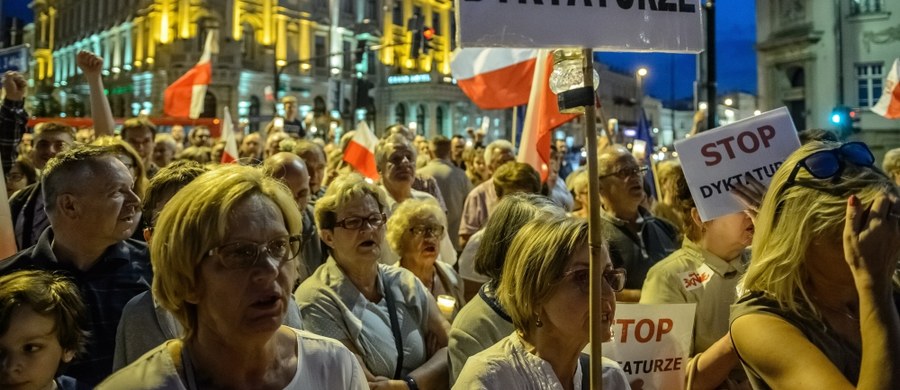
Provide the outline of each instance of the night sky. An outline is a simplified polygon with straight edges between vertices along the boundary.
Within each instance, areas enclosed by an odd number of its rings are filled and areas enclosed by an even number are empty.
[[[716,38],[718,82],[718,94],[736,91],[745,91],[755,95],[757,91],[756,55],[754,47],[756,39],[756,17],[755,2],[748,0],[716,0]],[[688,54],[642,53],[600,53],[596,55],[600,61],[623,73],[633,73],[642,66],[648,68],[649,74],[644,80],[645,91],[650,95],[665,101],[693,96],[693,86],[696,76],[696,55]],[[673,73],[681,76],[672,77]]]

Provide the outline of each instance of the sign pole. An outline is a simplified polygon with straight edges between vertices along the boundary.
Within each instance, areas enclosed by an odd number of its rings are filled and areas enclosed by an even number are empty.
[[[601,229],[598,162],[597,155],[596,105],[593,101],[590,106],[585,106],[584,130],[587,146],[587,161],[589,180],[588,196],[590,260],[590,330],[591,350],[590,369],[591,389],[602,389],[602,330],[599,325],[602,314],[602,284],[603,270],[600,265],[602,253],[603,238]],[[593,92],[593,68],[592,49],[583,49],[583,74],[584,86]]]

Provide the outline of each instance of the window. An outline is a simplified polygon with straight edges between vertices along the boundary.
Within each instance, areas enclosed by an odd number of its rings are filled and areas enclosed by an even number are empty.
[[[352,42],[345,40],[343,42],[342,48],[343,70],[347,71],[351,70],[354,64],[353,60],[354,58],[354,52],[352,48]]]
[[[314,48],[315,66],[318,69],[323,69],[327,68],[328,64],[328,48],[325,35],[316,35],[315,38]]]
[[[854,15],[870,13],[877,13],[882,12],[883,8],[883,0],[850,0],[851,5],[850,10],[851,14]]]
[[[442,35],[441,24],[441,16],[439,13],[435,12],[432,16],[432,22],[430,27],[432,27],[433,28],[436,35]]]
[[[883,72],[883,65],[879,63],[877,64],[861,64],[856,66],[857,70],[858,102],[858,107],[870,107],[874,105],[882,94]]]
[[[403,19],[403,14],[402,5],[400,2],[396,2],[393,9],[392,16],[392,23],[395,25],[402,26],[406,23]]]

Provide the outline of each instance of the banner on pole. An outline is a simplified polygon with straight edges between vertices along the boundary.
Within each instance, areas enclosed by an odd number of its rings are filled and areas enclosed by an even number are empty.
[[[643,381],[643,390],[680,390],[684,388],[684,381],[691,347],[696,304],[617,304],[616,317],[613,327],[613,337],[611,341],[603,344],[603,355],[618,362],[631,384],[639,379]]]
[[[704,49],[702,12],[703,6],[701,0],[461,0],[457,0],[458,43],[462,48],[476,47],[545,48],[582,47],[600,50],[677,52],[696,53]]]
[[[800,146],[797,133],[787,108],[783,107],[675,142],[675,147],[682,165],[691,194],[697,207],[702,221],[706,222],[721,216],[741,211],[746,208],[730,190],[736,185],[746,183],[748,174],[766,186],[784,159]]]

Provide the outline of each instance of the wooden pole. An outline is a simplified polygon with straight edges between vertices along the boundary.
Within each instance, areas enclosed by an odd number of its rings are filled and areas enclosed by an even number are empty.
[[[590,331],[591,349],[590,369],[591,389],[602,389],[602,330],[599,325],[602,312],[602,284],[603,270],[600,266],[603,241],[601,227],[599,187],[599,179],[597,153],[596,110],[595,103],[585,107],[585,114],[584,129],[587,147],[587,161],[589,180],[588,197],[590,261],[590,319],[591,327]],[[583,49],[583,69],[584,85],[593,91],[593,68],[592,49]]]

